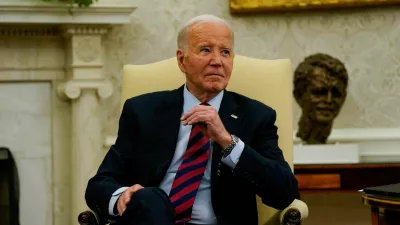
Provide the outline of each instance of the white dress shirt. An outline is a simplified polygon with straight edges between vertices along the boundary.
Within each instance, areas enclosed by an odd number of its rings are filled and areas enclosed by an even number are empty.
[[[216,224],[216,217],[213,210],[211,199],[211,158],[213,149],[212,146],[212,139],[211,141],[211,150],[204,174],[199,187],[192,210],[192,214],[190,223],[197,224],[204,224],[211,225]],[[168,194],[169,194],[172,184],[179,166],[182,163],[184,154],[188,143],[192,125],[184,126],[181,121],[178,138],[174,156],[165,176],[159,186],[163,190]],[[228,156],[222,159],[222,162],[229,166],[233,169],[236,165],[244,148],[244,144],[240,139],[239,142]],[[182,116],[193,107],[202,103],[188,91],[185,84],[183,93],[184,99]],[[113,209],[119,196],[129,187],[122,187],[115,191],[111,197],[109,204],[109,214],[116,216],[119,214],[114,214]],[[222,91],[207,103],[218,111],[223,97],[224,91]]]

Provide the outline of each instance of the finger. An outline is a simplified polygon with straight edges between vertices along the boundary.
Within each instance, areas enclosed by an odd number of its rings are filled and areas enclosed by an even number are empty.
[[[117,210],[119,215],[123,214],[122,213],[122,209],[121,204],[119,198],[117,201]]]
[[[130,189],[128,193],[127,191],[127,196],[125,198],[126,202],[127,200],[126,204],[128,204],[131,198],[134,194],[135,193],[139,190],[143,188],[144,188],[144,187],[138,184],[136,184],[129,188]]]
[[[143,187],[139,184],[134,184],[136,185],[131,186],[132,188],[137,187]]]
[[[125,205],[124,207],[125,202],[124,204],[124,199],[122,195],[121,195],[117,202],[117,208],[119,215],[122,215],[125,210]]]
[[[139,190],[143,188],[141,185],[134,185],[132,186],[126,190],[123,194],[123,200],[125,203],[126,206],[129,202],[134,193]]]
[[[207,112],[197,112],[193,114],[185,120],[183,121],[184,123],[184,125],[192,125],[198,123],[207,123],[208,120],[209,122],[209,117]]]
[[[207,120],[206,122],[205,117],[201,116],[195,116],[188,118],[185,122],[184,124],[188,125],[201,124],[199,123],[207,124]]]
[[[117,208],[120,215],[123,213],[124,206],[125,202],[124,204],[125,200],[126,192],[124,191],[118,199],[117,202]]]
[[[124,205],[121,207],[121,211],[119,215],[123,215],[123,213],[124,213],[126,209],[126,205]]]
[[[212,123],[214,115],[215,114],[211,111],[207,111],[205,112],[197,112],[187,119],[186,122],[190,125],[197,124],[201,124],[205,126],[203,127],[207,127],[208,124]]]
[[[132,185],[133,193],[134,193],[139,190],[144,188],[144,187],[138,184],[137,184],[133,186]]]
[[[126,197],[122,199],[121,200],[121,208],[120,206],[121,210],[121,214],[120,215],[126,210],[127,206],[130,202],[131,201],[131,197],[127,196],[129,197]]]
[[[191,116],[195,113],[197,112],[197,107],[198,106],[194,107],[191,109],[185,114],[181,117],[181,121],[183,121],[187,119],[187,118]]]
[[[138,190],[142,189],[143,187],[143,186],[136,184],[127,189],[122,193],[117,202],[117,208],[120,215],[125,211],[127,205],[130,201],[131,200],[131,196]]]
[[[123,206],[126,207],[126,205],[130,202],[131,198],[132,197],[125,197],[127,198],[123,199]]]
[[[196,106],[192,108],[185,114],[181,117],[181,120],[185,120],[193,114],[197,112],[200,112],[209,110],[210,108],[209,106],[199,105]]]
[[[128,200],[133,195],[135,191],[133,187],[128,188],[126,191],[125,190],[121,197],[123,197],[124,201]]]

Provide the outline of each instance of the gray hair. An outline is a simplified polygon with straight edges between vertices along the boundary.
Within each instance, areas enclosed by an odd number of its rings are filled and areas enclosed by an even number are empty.
[[[188,21],[178,32],[177,43],[178,48],[186,50],[187,44],[188,43],[187,36],[188,31],[191,26],[201,22],[212,22],[225,24],[232,33],[232,41],[234,41],[234,33],[228,23],[224,20],[216,16],[205,14],[207,15],[203,15],[197,16]]]

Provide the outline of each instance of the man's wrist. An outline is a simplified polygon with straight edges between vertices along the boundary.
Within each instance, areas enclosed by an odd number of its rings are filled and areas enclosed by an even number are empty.
[[[129,188],[130,187],[122,187],[118,189],[113,193],[109,202],[109,214],[113,216],[118,216],[118,210],[116,211],[114,210],[118,203],[118,201],[123,192]]]
[[[228,147],[223,148],[223,158],[227,157],[235,147],[239,141],[239,138],[237,136],[233,135],[231,135],[232,139],[231,143],[227,146]]]
[[[223,137],[219,142],[217,142],[221,147],[223,149],[227,148],[232,142],[233,140],[232,136],[227,131],[226,133]]]

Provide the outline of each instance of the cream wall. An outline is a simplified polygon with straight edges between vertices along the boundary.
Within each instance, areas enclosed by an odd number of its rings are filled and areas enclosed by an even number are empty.
[[[120,98],[119,92],[120,84],[120,73],[122,65],[128,63],[139,64],[152,62],[174,56],[176,45],[176,33],[181,23],[196,15],[209,13],[222,17],[230,22],[235,32],[236,38],[236,53],[249,56],[268,59],[288,57],[292,59],[294,68],[304,56],[317,52],[325,52],[344,60],[350,75],[350,83],[349,94],[342,112],[336,121],[334,128],[356,127],[360,128],[369,127],[398,127],[400,122],[397,118],[400,111],[400,50],[400,9],[393,8],[347,10],[343,11],[335,10],[320,12],[267,14],[240,16],[234,16],[229,13],[228,0],[119,0],[122,4],[128,2],[139,6],[133,14],[131,24],[113,30],[106,38],[104,43],[107,51],[106,68],[106,75],[111,78],[116,88],[115,95],[105,103],[104,119],[107,123],[105,130],[106,135],[116,135]],[[296,129],[300,110],[294,102],[294,126]]]

